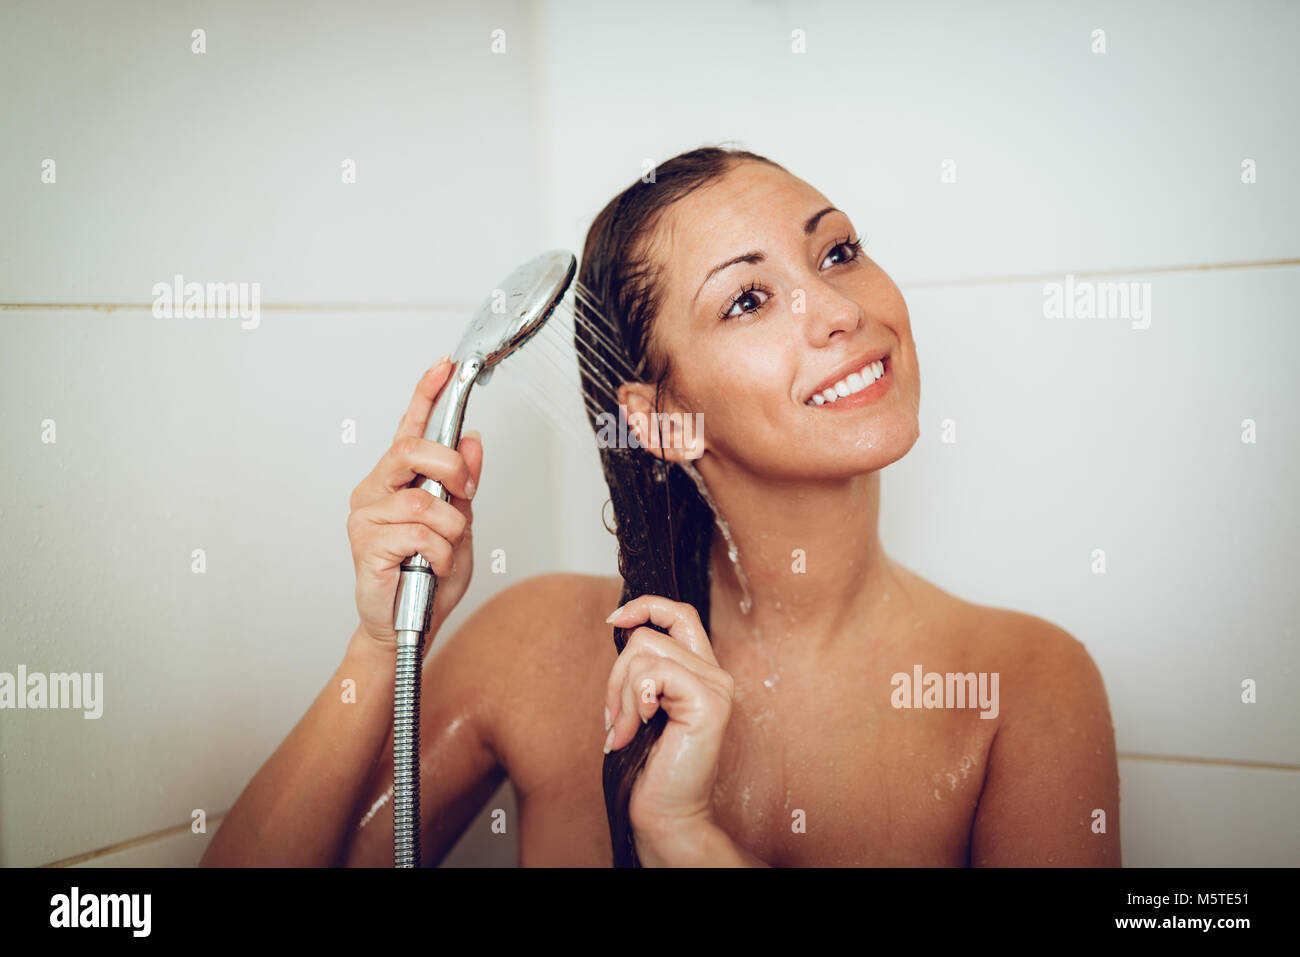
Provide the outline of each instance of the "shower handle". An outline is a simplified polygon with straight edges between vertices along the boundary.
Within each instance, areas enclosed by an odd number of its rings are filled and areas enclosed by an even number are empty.
[[[419,735],[420,691],[424,637],[429,628],[438,581],[426,559],[417,553],[401,563],[394,613],[397,648],[394,701],[393,752],[394,761],[393,804],[394,836],[394,867],[420,867]],[[454,356],[451,378],[432,410],[425,436],[453,450],[458,445],[470,388],[480,376],[484,359],[477,354],[466,357]],[[451,496],[440,482],[419,475],[411,486],[423,488],[444,502]]]
[[[429,628],[437,579],[426,559],[418,553],[407,558],[400,566],[401,575],[395,602],[394,624],[398,645],[418,644]],[[481,369],[481,359],[475,355],[466,360],[455,362],[451,380],[433,408],[424,437],[435,441],[454,450],[459,443],[469,391]],[[420,475],[410,486],[422,488],[445,502],[450,500],[450,495],[440,482]]]

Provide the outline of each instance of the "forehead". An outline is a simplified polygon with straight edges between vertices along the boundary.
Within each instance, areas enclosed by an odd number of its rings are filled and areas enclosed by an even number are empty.
[[[717,262],[754,249],[770,250],[778,243],[803,242],[802,225],[809,215],[831,204],[817,189],[782,169],[754,161],[743,161],[712,183],[683,197],[667,210],[658,241],[658,255],[668,267],[669,282],[676,287],[689,284],[691,291]]]

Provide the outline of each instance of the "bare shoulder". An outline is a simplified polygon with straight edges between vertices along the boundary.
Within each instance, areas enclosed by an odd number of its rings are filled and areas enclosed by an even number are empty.
[[[972,605],[971,618],[977,625],[976,634],[1002,663],[1017,692],[1009,703],[1012,707],[1007,716],[1016,715],[1015,705],[1036,710],[1049,705],[1059,710],[1067,701],[1090,708],[1106,708],[1106,694],[1100,672],[1085,644],[1065,629],[1039,616],[1006,608]]]
[[[1019,611],[964,603],[962,613],[971,624],[970,636],[990,670],[1000,672],[1000,718],[990,749],[984,786],[972,833],[971,862],[977,866],[1116,866],[1120,865],[1118,772],[1113,724],[1102,676],[1084,644],[1065,629],[1038,616]]]
[[[618,603],[622,579],[567,573],[548,573],[528,578],[503,588],[483,602],[446,641],[439,641],[435,654],[438,670],[481,702],[478,711],[487,723],[496,724],[502,704],[521,701],[538,691],[539,677],[548,674],[550,685],[578,677],[572,662],[590,658],[600,645],[596,627]],[[610,626],[605,625],[607,640]]]
[[[948,625],[942,632],[992,665],[997,664],[1013,681],[1053,687],[1054,692],[1085,696],[1104,695],[1100,675],[1085,645],[1065,629],[1041,617],[1012,609],[970,602],[955,596],[893,561],[892,566],[895,578],[906,591],[913,604],[923,609],[925,615]]]
[[[490,609],[494,617],[502,617],[534,622],[537,626],[558,625],[572,625],[574,615],[581,615],[590,611],[612,594],[616,605],[622,579],[565,572],[555,572],[536,575],[510,585],[493,595],[483,606],[484,610]]]
[[[533,576],[503,590],[494,600],[510,608],[514,614],[530,623],[531,627],[541,632],[538,637],[561,638],[572,635],[576,628],[601,622],[617,606],[622,584],[621,578],[565,572],[555,572]]]
[[[618,604],[622,579],[572,573],[558,572],[533,576],[503,588],[481,605],[463,628],[474,636],[463,644],[476,645],[475,657],[489,657],[505,694],[519,694],[521,681],[530,683],[538,668],[590,654],[597,627]]]
[[[572,710],[590,697],[598,713],[602,684],[616,656],[611,627],[603,621],[618,604],[622,585],[621,578],[558,572],[529,577],[498,592],[477,611],[476,637],[481,635],[475,671],[492,675],[489,692],[493,700],[486,732],[500,758],[514,776],[523,775],[539,756],[555,752],[555,743],[570,740],[565,730]],[[552,744],[542,748],[544,737]],[[597,731],[598,722],[588,722]]]

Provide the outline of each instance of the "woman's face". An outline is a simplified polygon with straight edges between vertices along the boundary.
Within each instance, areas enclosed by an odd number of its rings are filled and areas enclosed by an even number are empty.
[[[711,185],[689,194],[666,212],[649,251],[659,265],[662,295],[652,334],[655,344],[670,357],[671,375],[660,410],[702,414],[703,449],[720,460],[772,480],[838,478],[881,468],[903,456],[918,439],[919,371],[907,307],[899,290],[882,269],[849,242],[860,239],[848,216],[802,180],[764,163],[744,161]],[[832,384],[882,358],[884,375],[866,390],[818,405],[808,401],[814,393],[860,389],[872,379],[850,379],[836,390]]]

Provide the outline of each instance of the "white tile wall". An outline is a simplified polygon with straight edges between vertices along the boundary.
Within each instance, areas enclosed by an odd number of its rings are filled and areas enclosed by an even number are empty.
[[[462,316],[392,314],[264,314],[258,329],[242,330],[234,319],[155,319],[147,313],[5,312],[5,349],[0,355],[0,441],[8,451],[0,480],[5,670],[104,672],[104,714],[95,721],[70,712],[6,711],[0,716],[2,863],[27,864],[56,860],[188,820],[193,808],[224,812],[334,669],[355,624],[354,579],[345,526],[349,493],[383,454],[422,370],[456,343]],[[518,412],[517,392],[491,383],[473,395],[465,425],[483,432],[485,467],[476,507],[476,537],[481,559],[473,584],[444,634],[496,589],[555,567],[551,502],[544,423],[531,411]],[[494,575],[485,556],[498,546],[507,550],[506,574]],[[356,420],[357,444],[341,442],[342,420]],[[193,574],[191,552],[205,549],[207,573]],[[39,441],[45,419],[56,422],[56,444]]]
[[[256,3],[55,2],[7,10],[8,29],[0,29],[0,89],[5,92],[5,148],[0,154],[6,227],[0,235],[0,289],[6,302],[150,302],[152,284],[178,273],[200,280],[260,281],[265,302],[379,302],[480,301],[509,264],[534,255],[541,181],[535,162],[528,4],[521,0],[465,4]],[[57,185],[40,182],[41,163],[49,157],[57,162]],[[207,53],[191,52],[193,29],[206,29]],[[357,183],[342,184],[343,160],[356,160]],[[491,53],[491,31],[505,30],[506,53]]]
[[[1120,760],[1123,865],[1133,867],[1294,867],[1300,864],[1300,823],[1295,812],[1300,803],[1300,773],[1287,771],[1129,760]]]
[[[1122,760],[1124,854],[1126,864],[1300,864],[1295,818],[1299,763],[1293,482],[1300,433],[1288,377],[1297,349],[1298,268],[1155,272],[1154,268],[1296,258],[1298,129],[1289,119],[1298,74],[1290,49],[1300,11],[1284,2],[1077,5],[667,3],[646,11],[588,2],[463,5],[47,3],[0,12],[0,303],[149,303],[153,283],[171,278],[263,283],[260,328],[242,331],[235,320],[156,320],[146,311],[3,309],[0,342],[0,667],[105,672],[105,717],[92,723],[73,713],[0,713],[0,865],[62,860],[224,811],[320,689],[353,626],[352,575],[344,528],[348,493],[385,449],[418,374],[453,345],[468,312],[511,265],[553,245],[579,250],[590,217],[651,160],[724,139],[770,155],[850,211],[908,299],[923,365],[922,442],[886,473],[882,535],[898,560],[966,599],[1028,610],[1063,625],[1088,645],[1106,680],[1122,752],[1289,765],[1293,770]],[[467,425],[483,431],[487,465],[475,523],[480,549],[507,548],[509,575],[478,574],[459,616],[508,583],[559,567],[610,574],[616,552],[598,511],[606,496],[590,440],[550,433],[512,385],[476,392]],[[1043,279],[1110,268],[1153,284],[1153,324],[1042,318]],[[182,831],[87,862],[187,866],[199,860],[206,838]],[[509,867],[515,856],[479,818],[446,863]],[[1093,547],[1107,549],[1108,575],[1089,574]],[[1238,703],[1244,677],[1259,681],[1259,703]],[[957,420],[958,444],[939,443],[938,421]],[[342,159],[358,160],[358,184],[339,183]],[[208,573],[190,573],[190,549],[207,549]],[[1240,444],[1244,417],[1259,422],[1258,444]],[[1240,183],[1242,158],[1258,162],[1258,184]],[[341,419],[357,420],[357,445],[339,441]],[[1106,29],[1106,55],[1088,52],[1092,29]],[[956,160],[958,183],[939,183],[940,161]],[[58,184],[39,182],[43,159],[57,160]],[[193,28],[207,30],[207,54],[189,52]],[[492,29],[506,30],[506,55],[489,52]],[[790,54],[793,29],[806,31],[808,53]],[[45,418],[57,422],[58,444],[39,442]],[[507,784],[485,808],[514,806]]]

